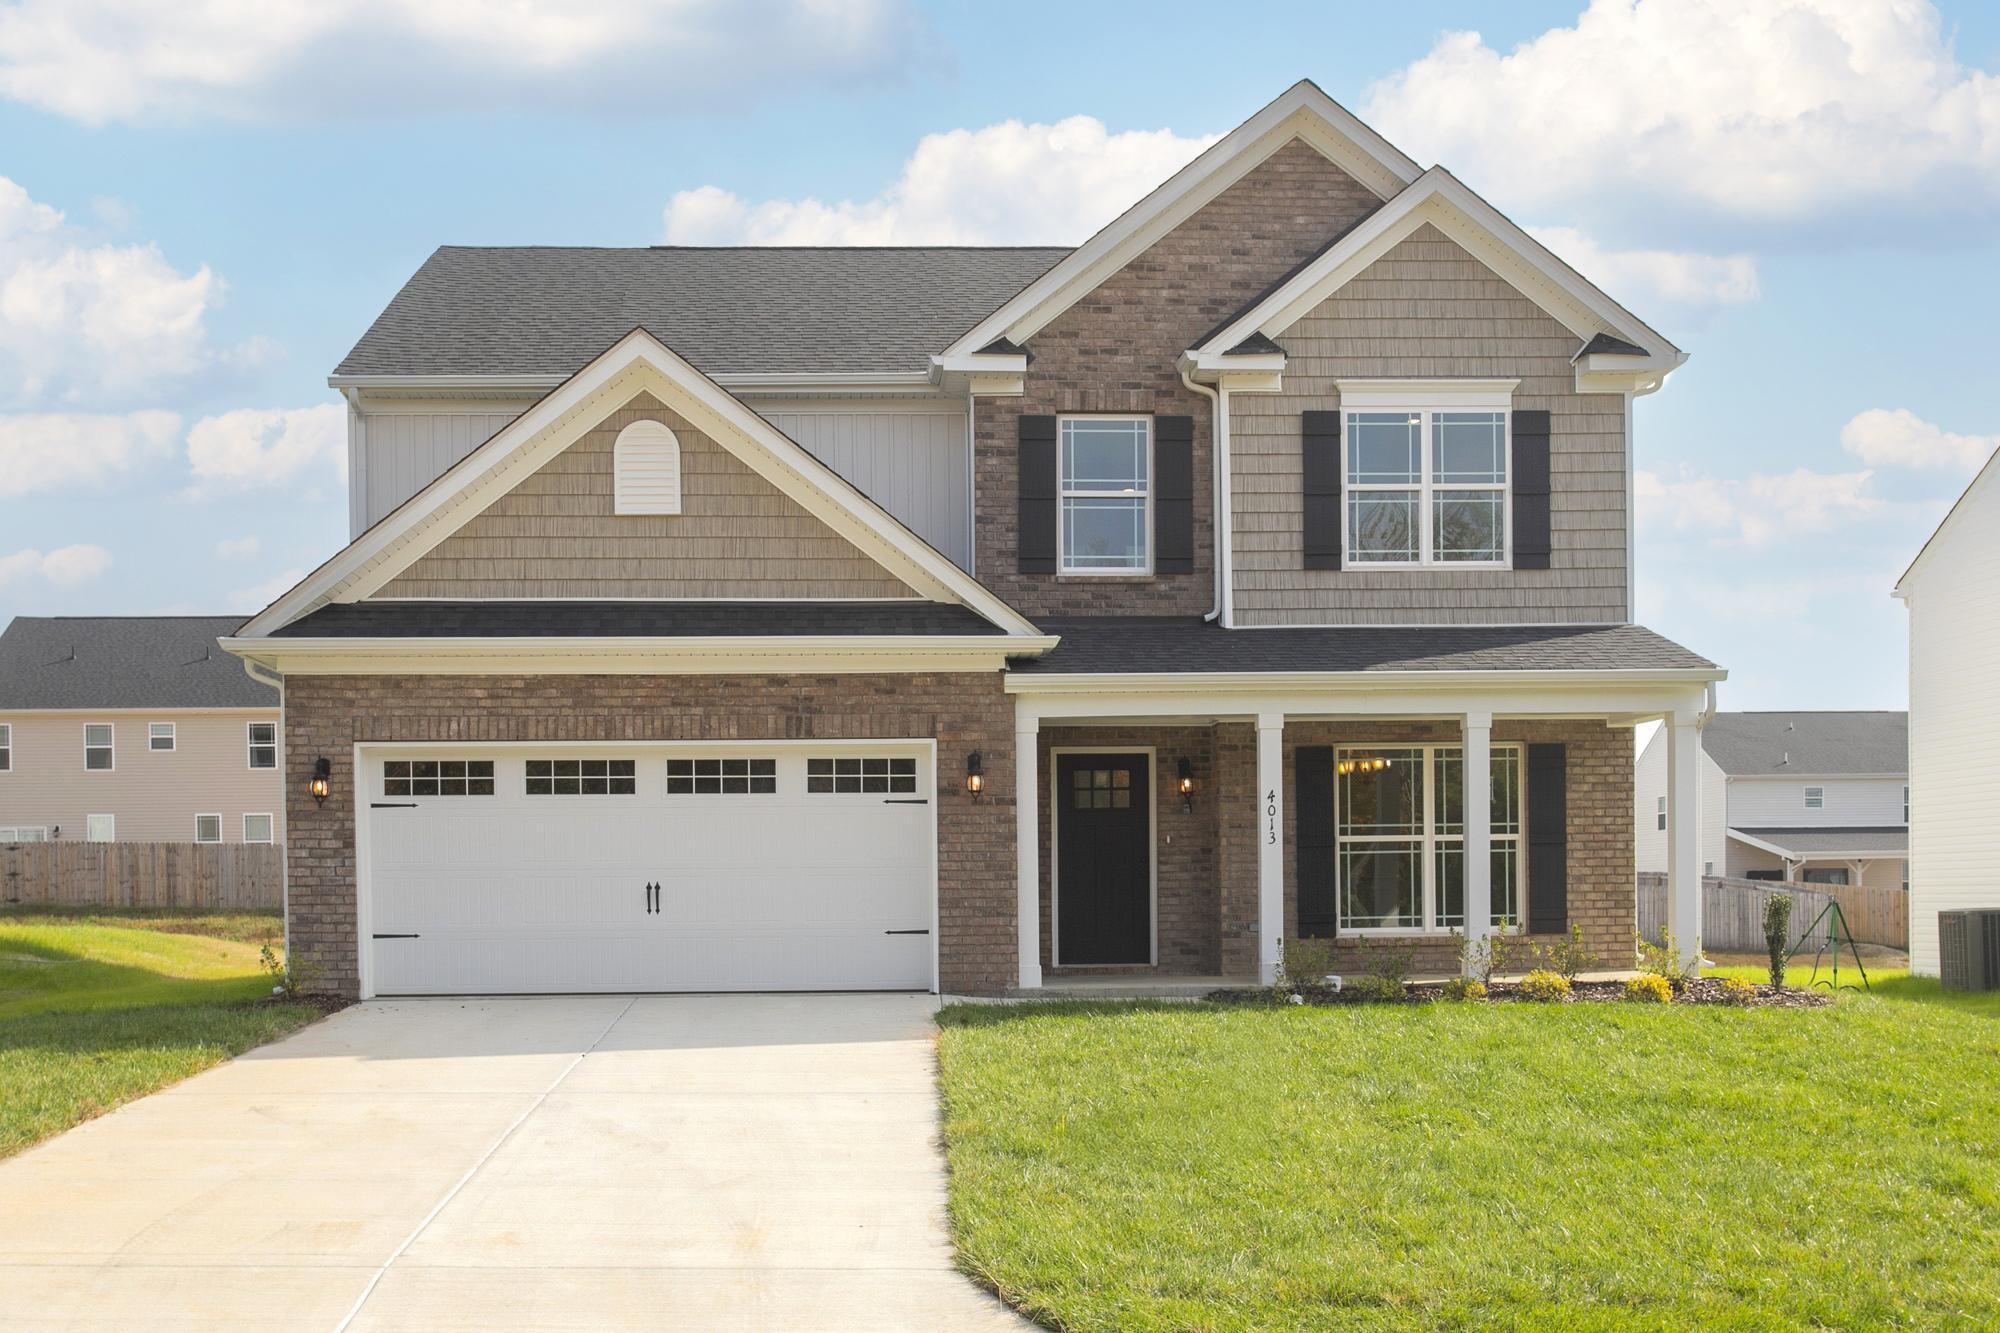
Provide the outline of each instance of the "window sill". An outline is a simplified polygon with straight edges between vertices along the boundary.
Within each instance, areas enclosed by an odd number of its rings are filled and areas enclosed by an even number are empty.
[[[1155,581],[1158,576],[1151,572],[1131,572],[1123,571],[1100,573],[1092,573],[1084,571],[1058,572],[1055,577],[1058,582],[1089,583],[1149,583]]]

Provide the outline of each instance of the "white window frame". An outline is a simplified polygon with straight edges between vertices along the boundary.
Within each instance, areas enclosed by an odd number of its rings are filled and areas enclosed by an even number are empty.
[[[246,723],[246,770],[260,772],[278,770],[283,765],[280,750],[278,724],[272,721]],[[261,766],[255,763],[255,751],[266,747],[272,751],[273,761],[271,765]],[[271,728],[271,741],[267,744],[255,741],[255,728],[266,725]]]
[[[44,842],[48,841],[48,831],[46,826],[13,826],[0,829],[0,845],[8,844]],[[34,836],[22,836],[30,834]]]
[[[222,814],[218,813],[197,813],[195,832],[193,840],[197,845],[220,845],[223,841],[223,833]],[[216,836],[212,839],[201,838],[202,821],[211,819],[215,821]]]
[[[1665,795],[1656,797],[1656,831],[1665,831],[1667,827],[1667,803]]]
[[[1902,802],[1903,814],[1902,821],[1906,826],[1909,822],[1910,816],[1909,786],[1905,784],[1902,789]]]
[[[1440,835],[1436,765],[1438,752],[1459,751],[1463,762],[1462,742],[1394,742],[1341,745],[1334,750],[1334,887],[1337,936],[1382,937],[1441,937],[1464,932],[1464,925],[1440,925],[1437,853],[1442,847],[1463,846],[1463,833]],[[1424,822],[1420,835],[1346,835],[1342,831],[1341,785],[1337,766],[1344,756],[1359,757],[1393,750],[1422,752]],[[1410,927],[1359,927],[1347,925],[1341,870],[1344,850],[1349,843],[1409,844],[1413,839],[1420,843],[1419,926]],[[1489,846],[1495,850],[1511,846],[1515,857],[1516,919],[1511,925],[1492,926],[1493,934],[1525,934],[1528,912],[1526,792],[1528,786],[1525,742],[1491,742],[1490,756],[1514,753],[1517,771],[1515,833],[1492,832]]]
[[[242,815],[242,841],[246,844],[271,844],[275,842],[275,820],[273,814],[266,812],[247,812]],[[265,820],[265,837],[253,838],[250,832],[250,822],[253,818]]]
[[[116,841],[116,815],[109,813],[86,814],[85,841],[91,843],[107,843]],[[108,826],[106,837],[96,837],[94,825],[101,820]]]
[[[1058,416],[1055,465],[1057,472],[1056,483],[1057,575],[1064,578],[1149,578],[1154,574],[1156,534],[1156,508],[1153,502],[1156,479],[1156,434],[1154,418],[1147,414],[1117,413],[1072,413]],[[1143,492],[1073,491],[1063,485],[1064,429],[1069,423],[1078,421],[1142,423],[1145,430],[1146,479]],[[1139,567],[1071,567],[1069,563],[1066,511],[1071,499],[1140,498],[1143,502],[1145,536],[1143,565]]]
[[[1512,488],[1516,473],[1513,459],[1512,402],[1518,380],[1368,380],[1336,379],[1342,416],[1340,453],[1342,565],[1346,571],[1475,570],[1511,570],[1514,509]],[[1487,412],[1499,413],[1504,442],[1505,480],[1499,483],[1436,483],[1433,429],[1438,412]],[[1353,437],[1352,414],[1406,412],[1420,416],[1419,471],[1417,483],[1351,483],[1348,456]],[[1438,490],[1498,492],[1502,502],[1501,548],[1497,559],[1486,562],[1435,559],[1434,506]],[[1351,520],[1352,496],[1369,493],[1407,493],[1414,490],[1417,496],[1419,541],[1416,561],[1382,561],[1357,557],[1354,546],[1356,525]]]
[[[116,753],[115,724],[107,722],[83,724],[84,756],[84,769],[85,773],[116,772]],[[89,761],[90,752],[95,749],[104,749],[109,753],[110,762],[105,768],[91,768]],[[94,727],[104,727],[110,735],[110,740],[104,745],[93,745],[90,741],[90,730]]]
[[[0,723],[0,773],[13,771],[12,766],[12,748],[11,723]]]
[[[147,739],[149,752],[165,753],[177,751],[177,723],[169,722],[149,722]],[[155,744],[162,739],[166,741],[165,745]]]
[[[1803,808],[1809,810],[1824,810],[1824,786],[1805,786],[1804,791],[1804,803]]]

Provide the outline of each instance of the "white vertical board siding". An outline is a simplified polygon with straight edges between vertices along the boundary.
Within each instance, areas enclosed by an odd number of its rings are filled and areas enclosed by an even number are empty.
[[[350,419],[350,506],[351,538],[371,526],[479,446],[516,417],[527,404],[494,404],[432,411],[370,410]]]
[[[2000,907],[2000,836],[1996,836],[1995,812],[2000,810],[2000,573],[2000,463],[1990,462],[1940,529],[1903,584],[1910,617],[1911,970],[1931,976],[1938,972],[1937,912],[1961,908]]]
[[[971,480],[966,415],[962,404],[939,410],[841,410],[829,405],[754,405],[761,415],[960,566],[971,569]]]
[[[1902,825],[1902,778],[1878,779],[1801,776],[1796,778],[1739,777],[1730,784],[1729,825],[1739,828],[1770,827],[1877,827]],[[1816,809],[1806,808],[1804,793],[1809,785],[1823,789],[1823,805]]]
[[[1665,873],[1667,866],[1667,833],[1658,828],[1657,801],[1666,794],[1666,740],[1664,727],[1657,727],[1636,760],[1634,791],[1635,867],[1638,873]]]
[[[1730,786],[1727,777],[1713,759],[1704,752],[1701,761],[1700,796],[1701,802],[1701,855],[1705,866],[1712,864],[1717,874],[1724,873],[1728,852],[1726,829]]]

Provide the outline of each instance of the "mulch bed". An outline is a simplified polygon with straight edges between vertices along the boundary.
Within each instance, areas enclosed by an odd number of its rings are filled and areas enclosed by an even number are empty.
[[[1673,1002],[1679,1004],[1814,1009],[1833,1004],[1833,994],[1825,989],[1777,988],[1759,984],[1754,998],[1740,1005],[1726,997],[1721,978],[1705,978],[1689,982]],[[1570,997],[1557,1003],[1625,1003],[1623,982],[1594,981],[1574,983]],[[1356,1005],[1386,1002],[1362,997],[1349,990],[1335,991],[1320,987],[1302,987],[1295,990],[1302,1003],[1317,1006]],[[1212,991],[1206,998],[1212,1003],[1272,1005],[1274,992],[1259,987]],[[1485,1003],[1543,1003],[1524,998],[1517,983],[1499,982],[1491,984]],[[1435,985],[1408,985],[1400,1003],[1418,1004],[1444,1001]]]
[[[353,1004],[352,1000],[332,994],[305,994],[294,996],[273,994],[260,999],[259,1004],[277,1006],[293,1006],[314,1009],[320,1012],[322,1016],[333,1014]]]

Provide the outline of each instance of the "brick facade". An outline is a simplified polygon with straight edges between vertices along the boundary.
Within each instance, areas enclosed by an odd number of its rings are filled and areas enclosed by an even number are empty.
[[[1177,357],[1299,262],[1381,203],[1374,193],[1301,141],[1293,139],[1028,340],[1031,359],[1022,397],[976,400],[974,458],[977,577],[1025,614],[1203,614],[1213,605],[1213,526],[1211,428],[1208,400],[1180,384]],[[1017,572],[1017,420],[1021,415],[1084,412],[1192,415],[1195,565],[1188,574],[1145,577],[1022,575]]]
[[[723,676],[295,676],[287,679],[284,702],[288,844],[288,909],[292,945],[300,958],[322,969],[322,987],[350,997],[358,993],[355,837],[350,758],[356,743],[871,739],[933,737],[938,741],[939,939],[942,986],[956,993],[996,993],[1015,981],[1015,909],[1013,711],[997,673],[983,674]],[[314,761],[321,754],[334,760],[335,794],[322,808],[305,790]],[[975,803],[964,790],[964,755],[976,749],[985,757],[986,793]]]

